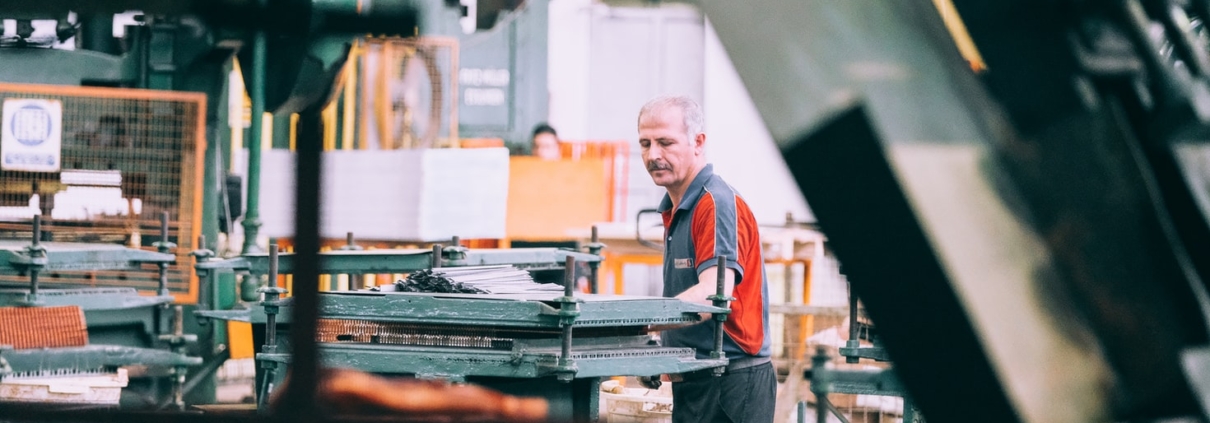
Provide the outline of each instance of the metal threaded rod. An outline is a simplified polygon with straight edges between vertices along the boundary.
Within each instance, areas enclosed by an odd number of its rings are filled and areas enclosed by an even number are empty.
[[[590,274],[589,278],[590,282],[590,292],[594,294],[599,293],[599,283],[598,274],[599,262],[589,262]],[[598,226],[593,225],[591,231],[591,244],[590,253],[597,254],[600,252],[600,246],[598,230]]]
[[[272,313],[266,313],[266,349],[271,349],[276,353],[276,305]],[[268,284],[270,288],[277,288],[278,266],[278,246],[272,243],[269,247],[269,279]],[[266,293],[267,296],[275,297],[278,295],[271,293]]]
[[[268,284],[272,287],[278,287],[277,283],[278,275],[278,266],[279,246],[271,243],[269,253],[268,275],[269,277]]]
[[[31,300],[35,300],[38,294],[38,277],[40,272],[40,268],[36,266],[29,268],[30,286],[30,292]],[[40,245],[41,231],[41,215],[35,215],[33,220],[32,243],[33,249],[35,252]]]
[[[849,340],[857,340],[858,336],[858,301],[856,295],[852,292],[851,285],[850,283],[849,306]]]
[[[565,262],[564,296],[571,297],[575,286],[575,277],[574,273],[575,265],[575,257],[567,256]]]
[[[167,244],[169,233],[169,212],[163,211],[160,216],[160,227],[161,241]]]
[[[357,274],[351,273],[346,274],[347,282],[346,290],[355,291],[360,287],[361,283],[354,283],[357,278]],[[347,232],[346,239],[346,245],[344,249],[351,250],[358,250],[357,246],[356,246],[353,232]]]
[[[41,231],[41,215],[34,215],[33,221],[32,244],[36,247],[40,245]]]
[[[209,277],[210,272],[201,270],[195,270],[199,278],[199,283],[202,284],[199,288],[199,297],[198,302],[202,307],[209,308],[213,305],[211,299],[216,297],[211,294],[210,290],[213,289],[213,284]],[[200,253],[206,249],[206,239],[204,234],[199,234],[197,240],[197,248],[196,252]],[[204,262],[207,258],[197,254],[196,259],[197,262]]]
[[[858,299],[852,289],[850,281],[849,286],[849,338],[846,346],[853,348],[860,348],[859,332],[858,327]],[[855,356],[851,357],[845,356],[845,362],[851,364],[859,362],[859,357]]]
[[[167,253],[170,251],[168,245],[169,239],[168,224],[169,214],[166,210],[160,213],[160,244],[158,250],[162,253]],[[165,262],[158,263],[159,274],[158,295],[168,295],[168,279],[167,277],[169,264]]]
[[[569,322],[565,322],[562,328],[561,345],[561,352],[559,362],[559,366],[566,366],[569,362],[572,343],[572,324]],[[575,257],[568,256],[565,260],[564,295],[569,302],[573,295],[573,291],[575,282],[574,270],[575,266]],[[563,307],[567,307],[570,303],[563,303]]]
[[[829,410],[827,401],[828,387],[827,388],[829,378],[827,365],[830,360],[826,346],[816,346],[815,354],[811,358],[812,366],[811,366],[810,389],[816,398],[816,423],[827,423]]]
[[[720,298],[725,298],[726,257],[720,256],[717,260],[717,282],[716,286],[717,294],[720,300],[716,300],[714,305],[717,307],[726,307],[726,302]],[[718,352],[721,358],[723,349],[723,342],[724,326],[725,320],[721,319],[715,319],[716,323],[714,345],[714,351]]]
[[[173,330],[173,334],[177,336],[182,336],[184,332],[183,319],[183,306],[179,305],[175,305],[174,307]]]

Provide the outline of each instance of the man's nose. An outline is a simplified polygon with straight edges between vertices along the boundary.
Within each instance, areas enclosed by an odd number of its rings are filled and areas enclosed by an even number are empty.
[[[653,160],[658,159],[662,156],[661,151],[657,146],[652,146],[646,150],[645,154],[648,161],[652,161]]]

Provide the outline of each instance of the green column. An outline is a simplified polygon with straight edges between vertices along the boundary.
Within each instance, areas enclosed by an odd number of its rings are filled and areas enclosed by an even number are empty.
[[[244,232],[243,254],[264,252],[257,244],[257,239],[261,225],[259,217],[259,190],[264,108],[265,104],[266,44],[264,31],[257,31],[254,40],[251,74],[248,89],[251,102],[251,115],[249,136],[247,146],[249,150],[247,188],[247,208],[243,222]]]

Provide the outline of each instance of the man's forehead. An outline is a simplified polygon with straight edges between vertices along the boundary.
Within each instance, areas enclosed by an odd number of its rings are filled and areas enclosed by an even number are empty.
[[[670,127],[665,129],[684,131],[685,129],[682,111],[675,107],[665,107],[665,108],[654,110],[642,116],[639,122],[640,131],[645,128],[650,129],[656,129],[660,127]]]

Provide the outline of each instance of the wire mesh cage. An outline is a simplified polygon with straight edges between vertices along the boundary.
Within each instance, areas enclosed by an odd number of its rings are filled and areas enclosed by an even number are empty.
[[[166,211],[169,216],[169,241],[175,243],[177,260],[169,270],[168,288],[181,302],[196,299],[196,284],[190,255],[200,231],[204,138],[205,98],[202,94],[145,90],[12,84],[0,84],[0,99],[10,106],[21,101],[39,101],[60,108],[59,116],[6,113],[10,118],[0,122],[0,132],[29,134],[54,128],[60,144],[57,165],[31,171],[8,163],[0,169],[0,239],[30,240],[33,215],[43,215],[43,241],[122,244],[136,249],[155,250],[153,243],[161,241],[159,216]],[[143,269],[131,271],[57,271],[44,273],[41,281],[48,286],[60,285],[117,286],[156,290],[159,277],[155,265],[145,265]],[[0,271],[0,284],[25,284],[29,278],[16,273]]]

